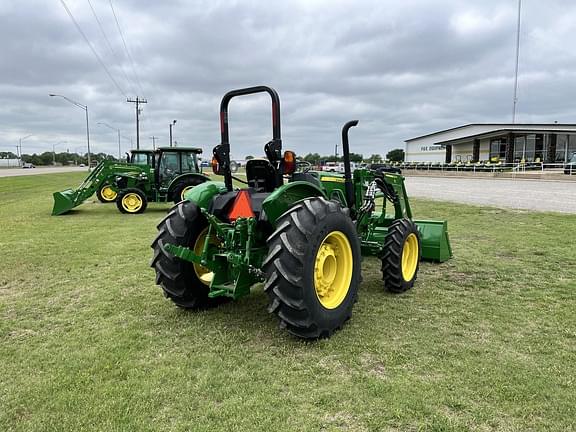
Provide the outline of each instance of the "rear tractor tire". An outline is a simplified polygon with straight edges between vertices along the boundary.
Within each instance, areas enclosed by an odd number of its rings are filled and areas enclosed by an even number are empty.
[[[129,188],[121,191],[118,195],[116,201],[117,207],[120,212],[127,214],[136,214],[143,213],[147,206],[147,200],[145,195],[140,189],[134,188]]]
[[[117,197],[117,192],[113,190],[109,184],[104,184],[96,193],[96,195],[98,199],[101,203],[111,203],[115,201]]]
[[[208,296],[211,279],[213,275],[209,270],[197,264],[182,260],[170,254],[165,248],[165,244],[170,243],[180,246],[191,247],[197,253],[201,252],[204,244],[208,223],[195,203],[183,201],[171,209],[167,215],[157,226],[159,232],[151,246],[154,251],[153,259],[150,264],[156,273],[156,282],[163,290],[166,297],[170,299],[178,306],[185,309],[196,309],[211,306],[211,300]],[[215,243],[217,239],[210,239]]]
[[[354,224],[348,215],[338,202],[317,197],[304,200],[282,215],[277,222],[277,229],[267,240],[268,254],[262,265],[266,275],[265,290],[269,298],[269,312],[274,314],[280,319],[280,327],[301,338],[310,339],[330,337],[336,330],[340,329],[351,316],[353,306],[356,300],[361,277],[361,258],[360,245]]]
[[[417,276],[421,254],[421,246],[420,235],[416,224],[412,221],[408,219],[399,219],[392,223],[388,229],[384,247],[384,253],[382,257],[382,271],[385,289],[390,292],[395,293],[402,293],[413,287]]]
[[[180,181],[174,186],[173,191],[173,200],[174,204],[178,204],[180,202],[184,200],[184,195],[195,186],[204,182],[198,179],[188,179]]]

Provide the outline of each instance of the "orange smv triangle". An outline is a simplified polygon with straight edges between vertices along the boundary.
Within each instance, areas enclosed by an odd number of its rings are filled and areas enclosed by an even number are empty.
[[[256,217],[252,209],[250,196],[247,190],[240,190],[235,199],[234,203],[228,217],[230,221],[234,221],[239,218]]]

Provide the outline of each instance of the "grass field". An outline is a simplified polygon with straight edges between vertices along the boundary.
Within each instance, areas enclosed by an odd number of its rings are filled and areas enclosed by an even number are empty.
[[[576,430],[576,254],[574,246],[576,215],[519,212],[418,200],[412,200],[417,218],[448,218],[455,259],[443,264],[423,264],[414,290],[400,296],[383,293],[378,261],[367,258],[363,264],[364,280],[351,322],[331,339],[307,344],[288,336],[266,312],[266,297],[259,287],[248,298],[200,313],[183,312],[164,299],[148,265],[156,224],[166,212],[167,205],[152,204],[144,215],[124,216],[112,205],[89,202],[67,216],[51,217],[52,192],[80,183],[81,174],[54,174],[0,179],[0,431],[343,431],[477,431]]]

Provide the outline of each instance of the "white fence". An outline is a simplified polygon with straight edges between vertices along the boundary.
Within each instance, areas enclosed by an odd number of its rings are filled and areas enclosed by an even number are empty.
[[[576,175],[576,166],[571,164],[559,163],[545,163],[539,162],[521,163],[517,162],[513,163],[453,163],[449,164],[441,163],[431,163],[421,162],[419,163],[406,163],[395,165],[399,168],[408,172],[413,171],[461,172],[480,173],[497,173],[501,172],[516,173],[536,173],[559,174],[565,174]]]

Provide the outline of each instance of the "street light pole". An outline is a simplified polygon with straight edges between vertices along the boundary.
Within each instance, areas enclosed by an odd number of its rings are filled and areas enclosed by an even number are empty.
[[[22,161],[22,141],[26,140],[28,138],[34,136],[32,135],[29,135],[19,138],[19,146],[17,146],[17,155]],[[19,152],[18,150],[19,147]]]
[[[172,131],[173,125],[177,124],[176,123],[176,120],[172,120],[174,121],[169,124],[170,134],[170,147],[174,146],[173,145],[173,138]]]
[[[60,97],[64,99],[70,103],[84,110],[86,118],[86,132],[87,140],[88,168],[89,172],[91,168],[91,154],[90,147],[89,124],[89,120],[88,109],[87,105],[82,104],[74,101],[70,99],[65,96],[57,94],[49,94],[50,97]]]
[[[121,133],[120,129],[116,128],[115,128],[104,122],[99,122],[96,124],[105,126],[113,130],[117,131],[118,141],[118,159],[120,162],[121,158],[121,143],[120,139],[121,137]]]

